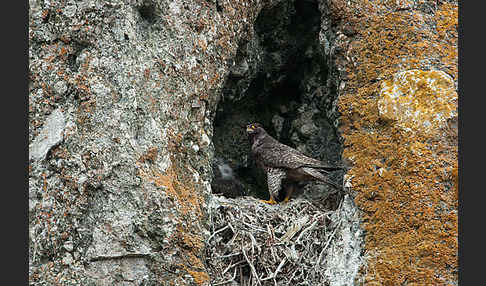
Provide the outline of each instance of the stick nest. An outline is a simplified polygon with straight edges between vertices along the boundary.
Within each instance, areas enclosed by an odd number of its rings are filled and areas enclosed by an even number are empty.
[[[206,242],[208,271],[212,279],[212,285],[338,285],[342,283],[353,282],[361,264],[361,248],[359,223],[354,205],[347,195],[336,194],[319,201],[302,198],[295,199],[286,204],[268,205],[248,196],[232,199],[214,195],[210,203],[210,218],[212,233]],[[331,261],[336,266],[329,266]]]

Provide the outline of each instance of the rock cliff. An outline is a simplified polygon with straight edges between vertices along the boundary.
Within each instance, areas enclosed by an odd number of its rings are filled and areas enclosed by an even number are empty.
[[[29,0],[29,280],[31,285],[294,285],[457,285],[457,1],[225,0],[175,0],[51,1]],[[257,200],[267,197],[265,178],[248,156],[249,146],[241,125],[258,120],[280,141],[333,165],[345,161],[350,169],[332,174],[332,179],[345,185],[345,192],[332,192],[325,186],[311,182],[286,205],[266,206]]]

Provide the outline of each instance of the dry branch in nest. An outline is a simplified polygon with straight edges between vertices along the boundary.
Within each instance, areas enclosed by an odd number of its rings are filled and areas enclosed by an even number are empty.
[[[333,240],[342,239],[342,230],[350,227],[348,210],[343,211],[343,201],[350,199],[346,195],[343,200],[342,196],[332,196],[326,200],[338,200],[336,209],[326,209],[323,203],[300,198],[295,199],[286,204],[269,205],[259,202],[256,198],[244,197],[233,199],[218,196],[214,196],[210,204],[210,218],[212,233],[206,242],[208,271],[212,279],[212,285],[336,285],[329,280],[329,275],[334,275],[335,271],[328,270],[326,260],[329,255],[334,255],[330,251],[342,252],[342,246],[340,251],[336,251],[336,247],[331,247]],[[348,261],[342,265],[347,266]]]

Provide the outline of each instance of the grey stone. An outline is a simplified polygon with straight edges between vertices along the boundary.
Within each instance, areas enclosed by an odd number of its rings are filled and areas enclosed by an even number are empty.
[[[61,95],[61,96],[65,94],[67,90],[67,86],[65,82],[66,81],[58,81],[54,86],[54,91],[55,91],[57,95]]]
[[[63,138],[63,133],[65,126],[65,118],[63,112],[56,108],[47,119],[45,124],[42,130],[29,147],[29,160],[40,160],[44,159],[50,149],[61,142]]]
[[[348,195],[346,195],[343,200],[341,212],[332,214],[331,221],[340,221],[339,225],[329,227],[338,227],[339,237],[331,241],[328,247],[326,259],[324,261],[324,273],[330,284],[331,285],[354,285],[355,277],[357,277],[360,266],[364,264],[364,259],[360,253],[363,240],[364,233],[360,226],[360,222],[359,213]]]
[[[62,260],[63,264],[67,265],[71,265],[73,262],[74,261],[72,255],[70,253],[66,253],[63,258]]]
[[[63,14],[67,17],[73,17],[76,13],[77,8],[76,3],[69,3],[65,8],[63,11]]]
[[[299,130],[301,134],[308,137],[315,133],[317,131],[317,127],[313,122],[309,122],[302,125]]]
[[[65,251],[72,252],[74,248],[73,242],[69,240],[70,241],[66,241],[63,246],[65,246],[63,247],[67,250]]]
[[[38,204],[38,200],[33,198],[29,198],[29,212],[33,211],[37,205]]]
[[[231,70],[231,72],[233,76],[242,77],[248,72],[249,68],[248,64],[246,60],[243,60],[239,65],[235,65]]]

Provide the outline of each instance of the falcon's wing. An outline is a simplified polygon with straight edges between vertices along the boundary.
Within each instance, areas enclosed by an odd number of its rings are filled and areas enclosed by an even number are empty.
[[[267,166],[293,169],[297,168],[304,167],[318,168],[326,170],[338,170],[342,168],[335,166],[330,166],[326,164],[319,160],[309,157],[294,149],[275,140],[276,141],[271,142],[267,142],[256,148],[255,153],[262,161]]]

